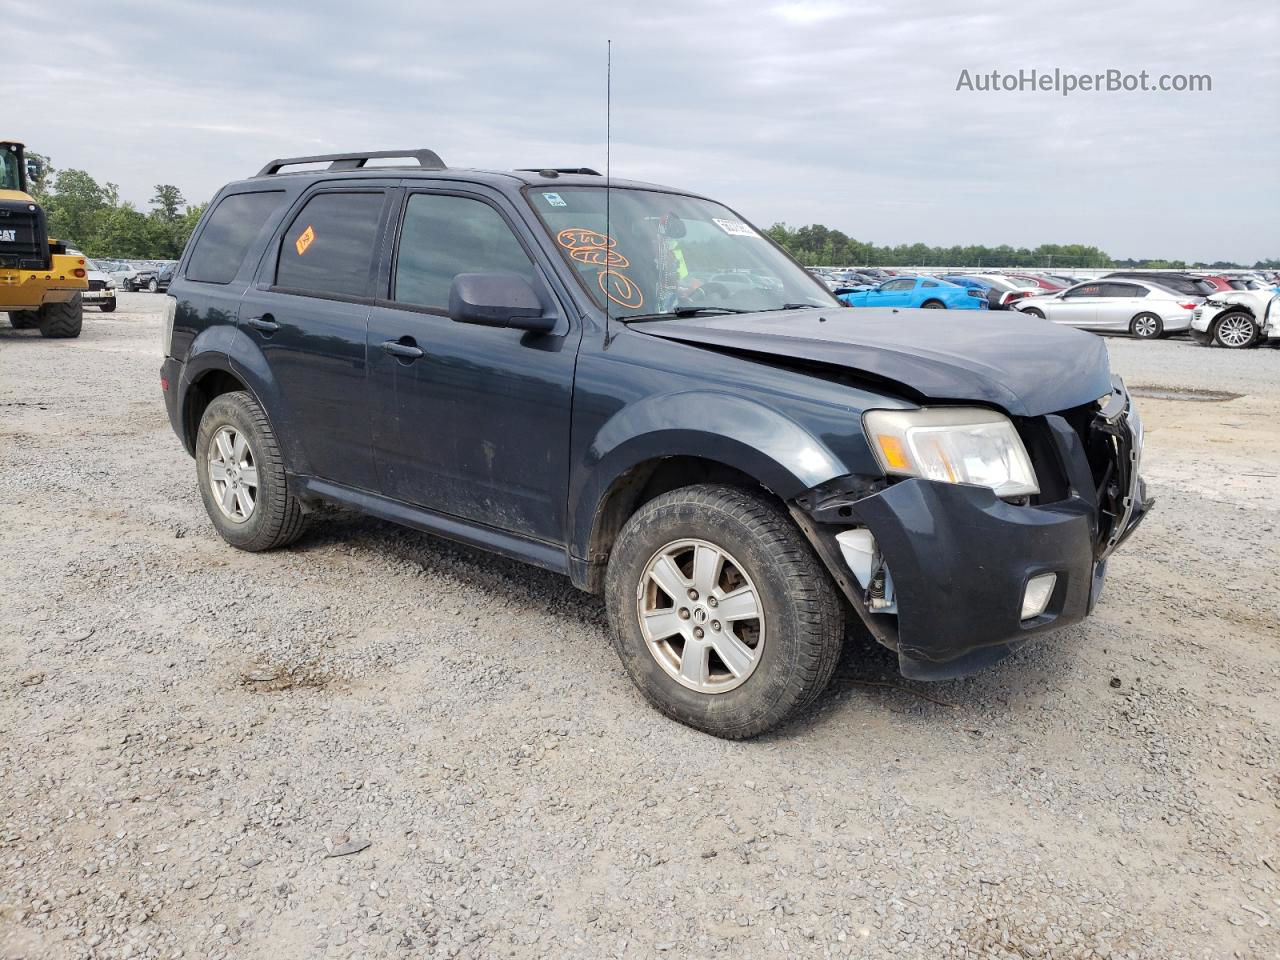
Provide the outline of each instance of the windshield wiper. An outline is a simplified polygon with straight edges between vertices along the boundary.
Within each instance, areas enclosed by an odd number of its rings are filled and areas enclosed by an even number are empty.
[[[658,320],[677,318],[687,318],[707,314],[711,315],[736,314],[755,312],[743,309],[717,306],[691,306],[687,307],[680,307],[668,312],[625,316],[620,318],[627,322],[635,321]]]

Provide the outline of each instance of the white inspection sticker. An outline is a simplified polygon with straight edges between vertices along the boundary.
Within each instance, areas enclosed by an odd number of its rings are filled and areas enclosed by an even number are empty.
[[[748,236],[753,237],[757,235],[755,231],[748,225],[740,221],[729,220],[717,218],[713,218],[713,222],[728,234],[736,236]]]
[[[559,207],[565,207],[567,204],[558,193],[551,192],[542,193],[544,198],[550,206]]]

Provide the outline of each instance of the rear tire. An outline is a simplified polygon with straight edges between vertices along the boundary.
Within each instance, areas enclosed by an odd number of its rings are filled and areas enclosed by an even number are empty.
[[[1025,308],[1018,311],[1021,313],[1041,319],[1045,319],[1045,314],[1040,309],[1031,307],[1032,308]]]
[[[46,338],[75,338],[80,336],[83,322],[83,303],[80,295],[76,294],[70,302],[46,304],[40,308],[38,325],[41,335]]]
[[[39,315],[37,311],[24,310],[22,311],[11,311],[8,315],[11,327],[18,330],[33,329],[39,325]]]
[[[605,591],[613,641],[625,670],[650,702],[665,715],[717,737],[737,740],[759,735],[783,723],[812,702],[827,685],[840,655],[844,634],[844,608],[826,570],[792,520],[761,493],[727,485],[705,484],[676,489],[647,503],[623,526],[609,560]],[[673,562],[677,577],[672,594],[657,585],[663,556],[682,557]],[[694,565],[699,549],[721,555],[721,566],[712,563],[702,575]],[[686,650],[698,651],[710,647],[699,661],[707,667],[685,672]],[[745,615],[740,603],[749,592],[759,616]],[[687,680],[700,674],[706,677],[700,688]]]
[[[101,312],[106,313],[115,312],[117,305],[117,301],[115,298],[105,301],[100,304],[100,308]]]
[[[1242,311],[1237,310],[1223,314],[1214,320],[1212,330],[1213,342],[1219,346],[1230,349],[1245,349],[1255,346],[1260,338],[1258,325],[1252,316]]]
[[[1156,314],[1147,312],[1138,314],[1132,318],[1129,327],[1129,331],[1135,338],[1151,340],[1160,338],[1164,332],[1163,320]]]
[[[207,511],[219,535],[229,544],[243,550],[254,552],[280,547],[295,541],[303,532],[305,518],[299,502],[289,489],[282,455],[265,411],[251,394],[244,390],[218,395],[207,407],[201,419],[195,449],[199,489]],[[226,492],[228,459],[234,459],[237,477],[248,499],[241,498],[235,490],[225,500],[220,494]],[[238,448],[234,458],[222,457],[219,437]]]

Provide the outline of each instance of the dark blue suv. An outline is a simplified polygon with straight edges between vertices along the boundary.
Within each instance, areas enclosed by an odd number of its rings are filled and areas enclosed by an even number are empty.
[[[960,320],[933,310],[847,309],[767,237],[723,204],[666,187],[606,180],[590,170],[485,171],[447,168],[431,150],[280,159],[218,193],[196,230],[170,285],[162,384],[172,426],[195,461],[200,493],[221,537],[246,551],[294,542],[313,503],[329,501],[561,572],[584,590],[604,593],[621,662],[647,697],[666,714],[722,737],[749,737],[775,726],[816,697],[831,676],[849,623],[896,651],[905,676],[950,678],[991,663],[1038,633],[1083,619],[1099,597],[1107,558],[1148,509],[1139,474],[1142,426],[1123,384],[1111,375],[1102,339],[1047,323],[975,313]]]

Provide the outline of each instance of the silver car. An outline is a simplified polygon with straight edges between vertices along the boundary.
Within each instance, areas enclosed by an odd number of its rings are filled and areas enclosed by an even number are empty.
[[[1153,339],[1190,329],[1192,312],[1203,299],[1180,294],[1146,281],[1102,279],[1080,283],[1059,292],[1016,301],[1012,306],[1021,312],[1082,329],[1105,332],[1125,332],[1142,339]]]

